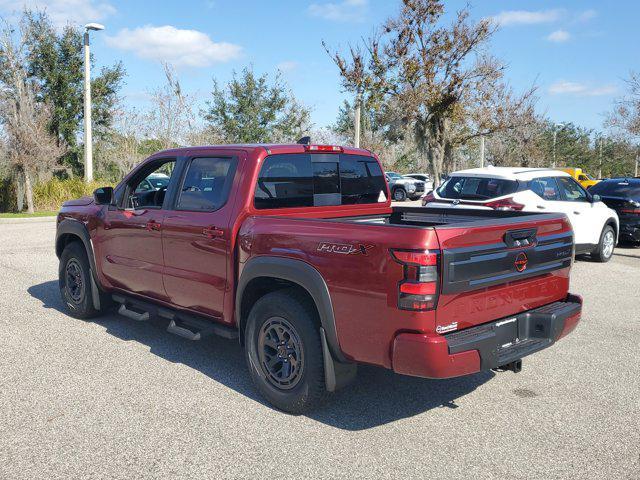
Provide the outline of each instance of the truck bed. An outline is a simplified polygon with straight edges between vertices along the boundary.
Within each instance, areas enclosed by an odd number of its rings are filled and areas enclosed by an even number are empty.
[[[447,226],[456,227],[465,225],[470,226],[469,222],[485,225],[498,224],[502,225],[529,220],[533,216],[537,218],[561,218],[563,214],[485,210],[438,208],[404,207],[393,207],[391,213],[384,215],[372,215],[331,218],[326,220],[341,222],[398,226],[422,228]]]
[[[399,207],[382,214],[355,216],[326,216],[319,218],[288,216],[253,216],[244,221],[240,234],[240,266],[254,256],[277,256],[298,259],[314,267],[326,281],[331,297],[342,351],[349,357],[368,363],[390,366],[388,341],[400,330],[426,333],[451,328],[462,330],[564,299],[567,295],[573,245],[572,230],[565,215],[512,212]],[[401,310],[397,305],[399,283],[403,277],[403,266],[394,260],[391,252],[399,250],[436,252],[439,257],[439,296],[436,310],[420,312]],[[524,259],[522,270],[517,270],[515,263]]]

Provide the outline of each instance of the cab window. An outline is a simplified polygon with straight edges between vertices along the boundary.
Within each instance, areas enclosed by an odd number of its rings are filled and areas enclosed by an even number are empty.
[[[235,172],[236,162],[235,158],[194,158],[187,168],[178,197],[176,205],[176,210],[201,211],[214,211],[220,209],[227,201]]]
[[[127,185],[127,195],[125,208],[132,209],[159,209],[163,206],[168,184],[175,168],[175,159],[167,159],[154,162],[141,170]],[[166,184],[155,186],[151,179],[160,178],[166,179]]]
[[[562,190],[563,195],[565,201],[578,202],[584,202],[588,201],[587,193],[573,178],[567,177],[558,177],[558,181]]]
[[[530,181],[529,185],[531,190],[544,200],[549,201],[556,201],[561,200],[560,190],[555,177],[542,177]]]

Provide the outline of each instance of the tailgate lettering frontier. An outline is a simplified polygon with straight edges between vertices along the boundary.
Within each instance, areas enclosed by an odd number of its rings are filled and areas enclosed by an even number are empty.
[[[539,237],[530,247],[509,249],[505,243],[499,243],[481,246],[450,249],[443,250],[442,259],[443,273],[442,294],[456,294],[475,290],[541,275],[571,266],[573,251],[573,236],[571,232],[561,234]],[[517,266],[522,264],[522,253],[526,255],[526,268],[519,271]]]

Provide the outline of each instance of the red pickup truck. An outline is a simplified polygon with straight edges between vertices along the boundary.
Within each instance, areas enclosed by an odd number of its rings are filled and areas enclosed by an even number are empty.
[[[522,357],[547,347],[571,331],[580,319],[582,298],[568,293],[573,253],[573,233],[565,215],[447,209],[391,208],[389,190],[377,157],[366,150],[336,145],[237,145],[183,148],[159,152],[140,164],[115,188],[98,188],[93,196],[65,203],[58,216],[56,245],[61,295],[71,315],[84,319],[96,316],[115,303],[121,314],[140,322],[153,316],[165,319],[168,331],[194,341],[212,334],[238,339],[245,350],[248,369],[259,391],[276,407],[294,414],[310,410],[327,394],[352,380],[358,362],[385,367],[401,374],[442,379],[493,369],[520,370]]]

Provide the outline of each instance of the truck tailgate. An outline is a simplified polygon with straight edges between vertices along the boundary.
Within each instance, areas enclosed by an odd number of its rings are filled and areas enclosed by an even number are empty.
[[[436,328],[442,332],[466,328],[535,308],[564,298],[568,289],[570,268],[573,256],[573,233],[566,217],[559,215],[537,215],[532,217],[514,217],[481,222],[436,226],[435,230],[441,247],[441,292],[436,313]]]

